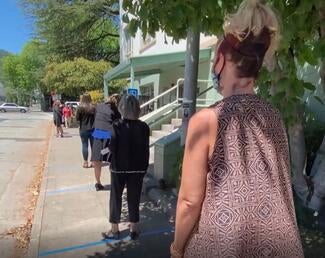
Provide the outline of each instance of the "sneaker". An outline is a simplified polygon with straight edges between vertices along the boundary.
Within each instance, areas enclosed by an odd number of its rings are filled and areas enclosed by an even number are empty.
[[[114,232],[110,230],[110,231],[106,233],[107,232],[103,232],[102,235],[102,237],[105,239],[111,239],[118,240],[120,237],[120,231]]]
[[[131,241],[132,240],[137,240],[139,237],[139,233],[135,231],[131,231],[130,234]]]
[[[95,184],[96,191],[99,191],[104,190],[104,186],[102,184],[98,183]]]

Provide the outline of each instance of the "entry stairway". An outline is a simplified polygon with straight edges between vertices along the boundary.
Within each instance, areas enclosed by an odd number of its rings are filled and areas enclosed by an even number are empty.
[[[170,123],[166,124],[162,124],[160,130],[153,130],[151,131],[150,142],[150,146],[154,145],[155,142],[161,138],[166,136],[174,132],[179,128],[181,127],[182,123],[182,119],[176,118],[172,118]]]
[[[140,117],[140,119],[148,124],[150,128],[151,133],[150,140],[150,164],[154,163],[154,146],[157,141],[163,137],[167,137],[171,134],[176,131],[180,128],[182,124],[182,120],[179,115],[183,100],[180,96],[180,87],[184,80],[185,79],[178,79],[177,84],[171,88],[162,93],[156,97],[141,105],[141,110],[143,111],[147,109],[151,106],[155,106],[154,110]],[[197,107],[200,108],[208,106],[211,104],[208,100],[204,98],[200,99],[199,97],[206,93],[208,91],[212,89],[212,86],[206,87],[206,89],[197,95]],[[203,80],[198,80],[198,83],[208,83],[211,81]],[[163,102],[167,97],[170,101],[167,103]],[[157,107],[157,103],[163,103],[160,107]]]

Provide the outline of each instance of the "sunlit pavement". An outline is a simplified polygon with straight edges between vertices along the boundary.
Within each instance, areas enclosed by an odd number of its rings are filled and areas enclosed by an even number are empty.
[[[93,170],[82,168],[81,146],[78,129],[65,129],[64,139],[53,136],[50,145],[48,161],[39,204],[36,212],[35,223],[32,233],[32,238],[28,257],[148,257],[169,257],[169,245],[172,240],[173,230],[173,225],[162,212],[143,195],[141,205],[141,232],[139,240],[131,241],[128,235],[128,223],[121,223],[121,239],[117,241],[106,241],[102,239],[101,233],[109,229],[108,212],[109,193],[110,185],[108,168],[104,167],[102,173],[102,182],[106,187],[106,191],[95,192]],[[122,217],[123,222],[127,220],[127,205],[124,199]]]
[[[26,206],[29,202],[29,198],[27,189],[36,173],[37,169],[42,165],[42,156],[47,148],[46,144],[47,136],[47,132],[51,123],[51,114],[39,112],[17,113],[0,113],[0,236],[0,258],[12,257],[14,250],[15,241],[12,236],[5,233],[26,223]]]

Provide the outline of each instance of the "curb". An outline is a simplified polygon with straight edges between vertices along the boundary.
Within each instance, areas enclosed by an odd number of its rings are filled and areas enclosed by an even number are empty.
[[[50,137],[48,146],[47,155],[44,168],[39,197],[37,201],[36,209],[35,209],[32,227],[30,241],[26,257],[31,258],[38,258],[40,237],[42,225],[42,220],[45,200],[47,185],[48,179],[47,181],[48,170],[50,151],[52,146],[53,132],[53,126],[51,126],[50,133]]]

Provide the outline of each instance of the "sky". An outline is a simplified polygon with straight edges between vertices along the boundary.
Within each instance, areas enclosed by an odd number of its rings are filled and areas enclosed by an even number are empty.
[[[32,28],[31,21],[26,17],[24,15],[18,3],[19,0],[0,0],[0,48],[9,52],[18,54],[22,49],[24,45],[32,36]]]

